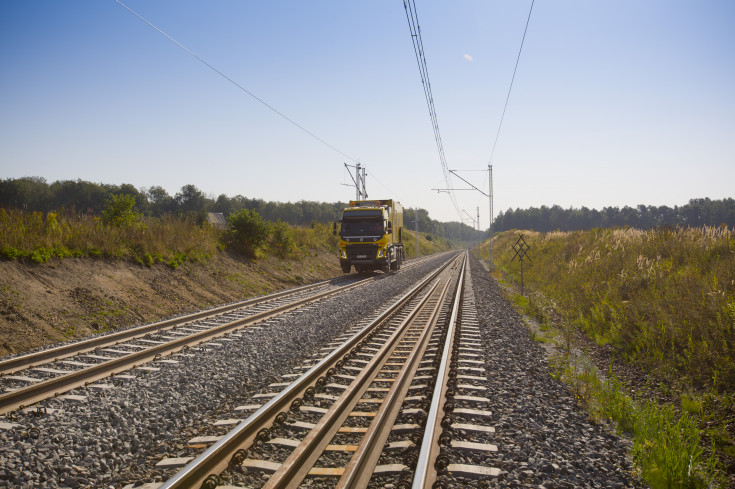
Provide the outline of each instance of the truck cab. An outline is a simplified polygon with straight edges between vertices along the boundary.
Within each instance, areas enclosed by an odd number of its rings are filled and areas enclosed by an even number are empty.
[[[392,270],[398,270],[405,257],[404,247],[401,239],[403,223],[403,210],[400,203],[389,200],[377,200],[375,201],[351,201],[350,206],[344,209],[339,229],[340,243],[340,264],[344,273],[349,273],[353,265],[358,273],[374,270],[381,270],[385,272]],[[337,234],[337,222],[334,226],[334,233]]]

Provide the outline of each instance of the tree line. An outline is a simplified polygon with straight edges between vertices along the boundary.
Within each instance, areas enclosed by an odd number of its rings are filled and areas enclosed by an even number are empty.
[[[280,221],[294,225],[309,225],[313,223],[329,223],[339,220],[347,203],[342,202],[328,203],[305,201],[282,203],[249,198],[239,195],[232,197],[222,194],[216,197],[207,195],[193,184],[185,185],[172,196],[161,186],[139,189],[130,184],[115,185],[77,180],[66,180],[49,183],[42,177],[24,177],[16,179],[0,179],[0,207],[27,211],[60,212],[101,216],[113,196],[128,195],[134,197],[136,211],[145,216],[160,217],[168,215],[195,216],[203,223],[208,212],[222,213],[226,217],[245,209],[256,212],[265,220],[275,222]],[[415,219],[418,214],[419,232],[430,239],[435,235],[457,243],[468,243],[482,239],[484,233],[459,222],[442,223],[431,219],[427,210],[408,208],[404,214],[404,226],[411,230],[415,230]]]
[[[557,205],[550,207],[544,206],[525,209],[509,209],[496,217],[493,227],[494,233],[514,229],[530,229],[541,232],[545,232],[557,230],[566,231],[582,230],[596,228],[627,227],[643,229],[680,226],[684,227],[719,226],[724,225],[730,228],[735,228],[735,199],[712,200],[708,198],[690,199],[687,204],[672,208],[665,206],[653,206],[639,205],[635,207],[605,207],[601,211],[585,207],[564,209]]]
[[[244,209],[254,210],[267,220],[275,221],[279,220],[293,224],[305,224],[335,220],[346,204],[342,203],[329,204],[306,201],[285,204],[276,202],[267,202],[261,199],[250,199],[241,195],[232,197],[222,194],[217,197],[208,196],[194,185],[185,185],[172,196],[161,186],[139,189],[130,184],[115,185],[77,180],[56,181],[49,184],[45,179],[37,177],[23,177],[25,178],[0,180],[0,207],[31,211],[52,212],[67,212],[79,214],[101,215],[112,196],[129,195],[134,198],[136,210],[146,216],[159,217],[167,215],[196,215],[205,217],[207,212],[219,212],[226,216]]]

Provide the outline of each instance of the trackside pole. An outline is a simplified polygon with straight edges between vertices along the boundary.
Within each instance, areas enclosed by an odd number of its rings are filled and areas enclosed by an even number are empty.
[[[528,251],[530,250],[530,246],[524,241],[522,233],[516,242],[512,247],[515,252],[514,256],[511,261],[512,262],[518,257],[520,261],[521,281],[521,295],[524,296],[523,262],[526,256],[530,261],[530,256],[528,256]]]

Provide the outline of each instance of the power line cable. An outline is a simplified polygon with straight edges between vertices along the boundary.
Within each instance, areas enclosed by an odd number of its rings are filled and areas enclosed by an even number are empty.
[[[504,108],[502,114],[496,136],[491,153],[490,159],[490,163],[492,163],[492,159],[495,151],[503,123],[512,89],[523,47],[535,0],[532,0],[523,35],[511,81],[507,95]]]
[[[254,99],[299,129],[326,146],[348,159],[356,163],[356,159],[348,155],[319,137],[284,114],[245,88],[237,82],[222,72],[159,28],[119,0],[113,0],[117,3],[151,27],[213,71],[231,83]]]
[[[375,181],[388,191],[391,196],[393,196],[392,198],[403,202],[404,205],[407,205],[407,202],[403,200],[399,194],[394,191],[379,179],[375,176],[375,172],[371,171],[369,174]]]
[[[452,187],[452,183],[450,173],[446,161],[446,156],[444,150],[438,123],[426,60],[416,6],[414,0],[403,0],[404,6],[414,49],[416,59],[418,65],[431,122],[435,140],[444,177],[450,197],[458,215],[461,219],[462,215],[456,200]]]

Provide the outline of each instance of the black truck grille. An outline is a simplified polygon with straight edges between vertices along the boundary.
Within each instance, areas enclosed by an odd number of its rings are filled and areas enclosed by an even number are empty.
[[[377,253],[377,245],[346,245],[346,251],[347,255],[350,260],[375,260]]]

